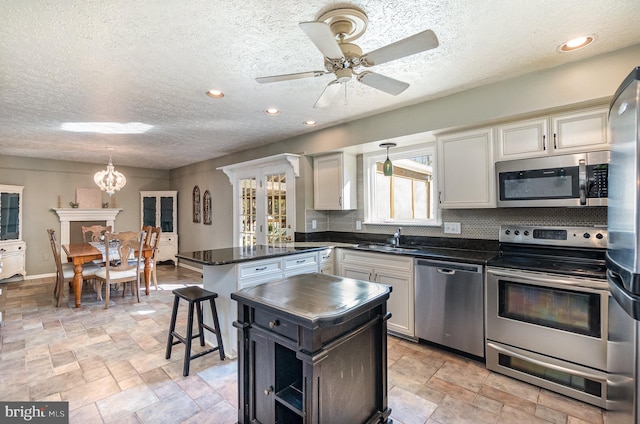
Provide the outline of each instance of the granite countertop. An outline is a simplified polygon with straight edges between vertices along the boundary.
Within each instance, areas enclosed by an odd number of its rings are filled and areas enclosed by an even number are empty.
[[[181,252],[176,255],[177,258],[194,262],[204,265],[217,266],[271,258],[321,250],[331,247],[337,247],[352,246],[354,244],[322,242],[294,242],[290,243],[223,248],[190,252]]]
[[[388,246],[372,244],[359,244],[340,242],[293,242],[273,245],[261,245],[246,247],[235,247],[187,252],[180,252],[175,256],[181,259],[211,266],[224,265],[296,254],[307,252],[323,250],[329,247],[338,247],[364,251],[409,256],[420,258],[438,260],[460,262],[485,265],[487,261],[498,255],[498,251],[489,251],[437,246],[408,246],[398,249],[394,249]]]

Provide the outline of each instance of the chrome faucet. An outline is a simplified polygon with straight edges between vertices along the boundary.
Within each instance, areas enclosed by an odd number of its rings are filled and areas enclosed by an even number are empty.
[[[399,246],[400,242],[401,230],[400,226],[395,233],[393,235],[393,242],[392,242],[394,246]]]

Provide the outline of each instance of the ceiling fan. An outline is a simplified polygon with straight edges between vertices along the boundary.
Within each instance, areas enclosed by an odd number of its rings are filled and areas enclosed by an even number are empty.
[[[427,30],[382,47],[363,55],[360,47],[350,42],[360,37],[365,32],[368,21],[367,17],[362,11],[355,9],[337,9],[324,14],[316,21],[299,23],[300,27],[324,56],[325,70],[312,71],[256,78],[257,83],[267,83],[333,74],[337,78],[329,82],[313,107],[320,108],[330,105],[343,85],[355,76],[356,80],[364,84],[392,95],[398,95],[408,88],[410,84],[367,70],[360,70],[432,49],[438,46],[438,39],[433,31]]]

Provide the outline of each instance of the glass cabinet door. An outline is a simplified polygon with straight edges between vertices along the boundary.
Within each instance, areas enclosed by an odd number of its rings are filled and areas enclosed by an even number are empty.
[[[160,199],[160,226],[163,232],[173,232],[173,207],[174,197],[166,197],[162,196]]]
[[[20,194],[16,193],[8,193],[4,192],[0,194],[0,240],[17,240],[19,237],[19,230]]]
[[[143,197],[143,226],[151,226],[156,227],[156,197]]]

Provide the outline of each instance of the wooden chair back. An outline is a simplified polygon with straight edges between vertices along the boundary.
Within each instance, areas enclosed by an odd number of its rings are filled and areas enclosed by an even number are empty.
[[[84,243],[92,242],[96,242],[101,241],[99,238],[107,232],[112,232],[112,226],[92,225],[94,226],[83,226],[81,227],[83,238]]]
[[[56,263],[56,282],[54,288],[54,296],[56,299],[56,304],[59,308],[62,298],[62,294],[64,283],[64,276],[60,254],[58,249],[57,240],[55,234],[55,230],[51,229],[47,229],[48,234],[51,246],[54,259]]]

